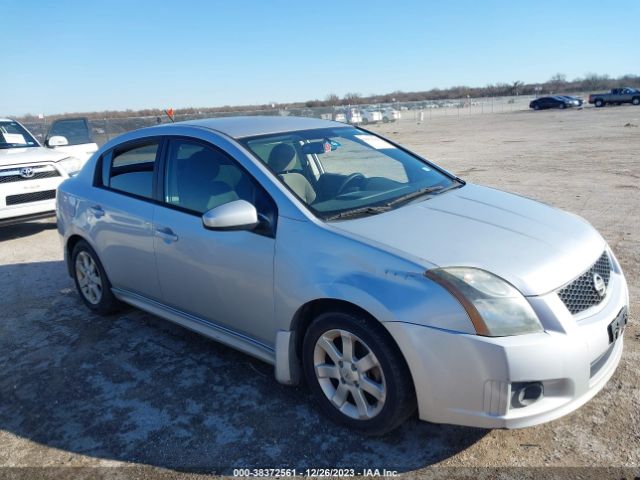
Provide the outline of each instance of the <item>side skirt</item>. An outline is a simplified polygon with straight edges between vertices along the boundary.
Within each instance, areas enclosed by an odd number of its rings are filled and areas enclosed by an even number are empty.
[[[275,366],[276,358],[274,349],[245,335],[196,316],[177,310],[145,297],[129,291],[116,288],[112,288],[113,294],[120,300],[138,308],[182,326],[188,329],[257,358]]]

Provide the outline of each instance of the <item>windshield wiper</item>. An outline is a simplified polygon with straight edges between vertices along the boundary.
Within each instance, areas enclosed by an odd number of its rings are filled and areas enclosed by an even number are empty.
[[[392,208],[386,204],[382,206],[370,206],[358,208],[350,210],[346,210],[342,212],[332,215],[325,217],[325,220],[332,220],[348,218],[360,216],[373,215],[388,211]]]
[[[402,203],[407,202],[416,198],[436,192],[446,188],[440,185],[438,186],[433,186],[420,189],[406,194],[396,198],[384,205],[388,207],[392,207],[398,204]]]

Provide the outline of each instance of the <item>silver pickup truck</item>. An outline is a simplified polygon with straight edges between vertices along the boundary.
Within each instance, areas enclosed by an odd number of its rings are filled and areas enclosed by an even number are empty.
[[[595,105],[597,107],[602,107],[608,104],[612,104],[616,105],[624,103],[631,103],[634,105],[640,105],[640,90],[626,87],[624,88],[613,88],[610,93],[591,94],[589,97],[588,102]]]

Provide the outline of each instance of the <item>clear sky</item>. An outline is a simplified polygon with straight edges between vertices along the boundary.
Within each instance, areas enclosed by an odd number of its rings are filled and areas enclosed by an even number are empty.
[[[0,34],[4,43],[0,55],[0,115],[44,114],[79,111],[227,105],[298,101],[354,92],[364,94],[444,88],[455,85],[481,86],[497,82],[543,82],[559,71],[571,79],[592,72],[614,76],[640,73],[637,51],[640,44],[640,1],[546,0],[537,1],[503,0],[183,0],[0,0]]]

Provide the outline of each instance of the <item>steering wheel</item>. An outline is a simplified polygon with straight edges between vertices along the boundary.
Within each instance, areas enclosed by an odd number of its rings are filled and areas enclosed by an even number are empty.
[[[356,181],[360,181],[365,179],[364,175],[356,172],[349,175],[345,178],[339,187],[337,191],[336,196],[340,196],[346,189],[350,184],[356,182]]]

